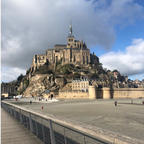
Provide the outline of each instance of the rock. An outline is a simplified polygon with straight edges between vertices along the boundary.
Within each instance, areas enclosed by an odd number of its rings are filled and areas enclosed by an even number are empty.
[[[55,81],[56,85],[58,85],[61,89],[65,84],[66,82],[65,78],[61,77],[63,78],[56,78]]]
[[[54,76],[52,74],[47,76],[43,79],[43,83],[46,88],[49,88],[54,86],[55,84],[54,80]]]
[[[24,94],[24,96],[40,96],[46,89],[51,87],[51,82],[53,82],[46,79],[48,78],[49,80],[49,76],[46,74],[38,74],[34,76],[29,79],[29,85],[25,91]]]
[[[45,91],[48,90],[53,91],[57,91],[64,86],[66,82],[65,78],[61,77],[59,77],[55,78],[53,74],[37,74],[35,75],[29,79],[29,85],[25,91],[24,92],[24,96],[42,96]]]

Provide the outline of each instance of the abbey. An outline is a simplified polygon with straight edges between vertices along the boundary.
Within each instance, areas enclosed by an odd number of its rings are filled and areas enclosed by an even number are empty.
[[[54,48],[46,50],[46,54],[42,55],[35,55],[33,58],[33,60],[31,68],[34,70],[47,63],[51,64],[55,64],[60,62],[62,65],[67,64],[72,64],[83,65],[85,66],[93,62],[93,59],[90,53],[90,51],[87,47],[85,43],[85,42],[74,39],[76,38],[73,36],[72,27],[70,24],[69,30],[69,34],[67,38],[67,44],[56,44],[54,47]],[[97,62],[99,58],[95,58],[97,59],[95,62]]]

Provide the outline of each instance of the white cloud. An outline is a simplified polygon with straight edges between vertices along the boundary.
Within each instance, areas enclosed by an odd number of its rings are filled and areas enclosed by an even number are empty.
[[[10,60],[11,62],[14,57],[12,56],[15,56],[16,53],[20,53],[21,49],[20,50],[21,45],[20,44],[20,40],[17,38],[14,37],[10,39],[4,42],[7,42],[5,43],[6,49],[7,50],[3,49],[2,50],[2,57],[5,57],[3,58]]]
[[[144,76],[144,39],[134,39],[132,42],[132,44],[130,46],[126,47],[125,52],[110,52],[105,54],[100,57],[100,62],[104,64],[103,65],[104,67],[109,69],[112,70],[116,69],[120,71],[122,74],[127,75],[132,75],[141,74],[139,75]]]
[[[66,43],[66,39],[68,32],[68,26],[71,20],[73,24],[74,33],[78,39],[82,39],[87,42],[88,47],[95,46],[99,46],[103,47],[107,49],[111,48],[115,40],[115,32],[114,27],[117,25],[127,25],[132,22],[141,17],[144,11],[144,8],[133,0],[75,0],[29,0],[31,1],[23,0],[2,0],[2,64],[3,67],[16,67],[24,69],[28,69],[31,63],[33,55],[38,53],[43,53],[48,47],[52,47],[54,44],[61,43]]]
[[[16,80],[19,75],[21,74],[25,75],[26,73],[27,72],[23,69],[10,67],[2,67],[2,69],[1,73],[2,71],[1,76],[2,77],[1,81],[7,82],[11,81]]]

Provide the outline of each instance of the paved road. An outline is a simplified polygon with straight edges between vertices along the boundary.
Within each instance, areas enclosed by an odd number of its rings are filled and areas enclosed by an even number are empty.
[[[1,111],[1,144],[42,144],[42,142],[35,136],[22,125],[12,117],[5,111],[2,108]]]
[[[137,104],[130,104],[132,100],[118,100],[118,105],[116,108],[114,105],[114,100],[110,100],[104,101],[105,100],[85,101],[67,101],[45,104],[47,103],[34,103],[30,104],[27,102],[17,102],[17,104],[32,110],[36,111],[45,115],[52,115],[58,118],[67,120],[74,123],[78,123],[81,125],[89,125],[92,129],[96,129],[94,128],[97,127],[110,131],[127,136],[138,139],[144,141],[144,105],[140,104],[142,100],[141,99],[133,100],[133,102]],[[44,109],[42,110],[41,108],[43,105]]]

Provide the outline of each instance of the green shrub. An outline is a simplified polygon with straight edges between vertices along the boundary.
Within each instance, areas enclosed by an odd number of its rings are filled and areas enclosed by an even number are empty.
[[[50,68],[46,65],[42,65],[44,66],[40,66],[37,70],[36,68],[35,74],[49,74],[53,73],[51,69],[48,69]]]
[[[73,78],[76,79],[80,78],[81,75],[80,74],[76,72],[75,74],[74,72]]]
[[[72,72],[74,69],[74,65],[72,64],[65,64],[67,65],[63,65],[63,66],[59,68],[59,71],[64,74],[68,74],[72,73]]]

